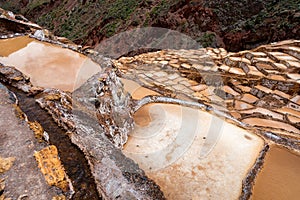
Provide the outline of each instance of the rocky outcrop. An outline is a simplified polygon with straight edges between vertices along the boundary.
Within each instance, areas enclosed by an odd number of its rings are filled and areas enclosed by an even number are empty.
[[[122,152],[117,148],[107,139],[105,130],[99,126],[99,122],[96,116],[94,101],[90,102],[90,98],[95,96],[97,87],[99,83],[96,76],[77,90],[72,94],[54,89],[46,89],[33,87],[28,78],[15,68],[1,65],[0,77],[2,81],[11,85],[21,90],[30,95],[35,95],[40,106],[48,111],[59,126],[63,127],[67,131],[72,143],[79,147],[84,153],[90,165],[93,176],[96,182],[98,191],[101,196],[107,199],[125,198],[146,199],[164,199],[164,196],[157,185],[147,177],[143,171],[130,159],[124,156]],[[56,179],[61,181],[61,178]]]
[[[32,23],[26,19],[26,18],[21,15],[15,15],[13,12],[4,10],[1,7],[0,10],[0,30],[1,38],[4,38],[9,37],[15,35],[20,35],[24,34],[35,33],[33,32],[42,28],[36,24]]]
[[[152,181],[146,177],[145,173],[130,159],[124,156],[120,150],[118,149],[107,139],[105,131],[98,125],[99,121],[97,119],[94,109],[95,105],[92,99],[96,95],[95,79],[97,87],[98,82],[96,77],[86,83],[73,93],[72,97],[66,93],[55,90],[46,90],[41,94],[37,100],[41,107],[47,110],[57,122],[61,126],[69,131],[69,135],[73,143],[77,145],[84,153],[91,167],[91,170],[97,184],[98,191],[104,198],[111,199],[121,198],[122,199],[164,199],[164,196],[157,185]]]
[[[30,82],[30,78],[25,75],[14,67],[9,66],[5,66],[0,63],[0,80],[4,83],[8,84],[14,87],[19,89],[24,92],[32,95],[37,94],[37,93],[42,91],[42,88],[36,87],[33,86]]]
[[[72,186],[64,171],[59,168],[54,168],[51,162],[46,165],[41,164],[41,167],[51,172],[44,176],[38,169],[37,163],[34,158],[35,151],[38,151],[47,146],[47,143],[41,143],[36,140],[34,132],[29,127],[26,115],[21,111],[17,104],[18,101],[15,95],[0,83],[0,159],[0,180],[5,187],[1,188],[1,195],[3,194],[5,198],[18,199],[26,198],[33,199],[51,199],[56,196],[62,194],[62,191],[67,196],[72,195]],[[56,176],[55,172],[60,173],[65,182],[63,191],[56,187],[52,187],[45,182],[46,176],[50,176],[53,181],[52,183],[56,184],[55,180]],[[61,166],[58,154],[48,154],[55,157],[56,162],[56,166]],[[47,161],[43,157],[39,159],[42,163]]]

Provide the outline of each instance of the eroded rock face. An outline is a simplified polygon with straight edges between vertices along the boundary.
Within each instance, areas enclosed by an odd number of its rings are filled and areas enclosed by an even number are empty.
[[[15,68],[16,67],[5,66],[0,63],[0,80],[3,82],[13,86],[21,90],[26,93],[33,94],[35,94],[41,91],[41,88],[37,87],[33,87],[28,77]]]
[[[32,23],[26,19],[26,18],[21,15],[15,15],[13,12],[4,10],[5,9],[0,8],[0,30],[1,38],[5,38],[22,35],[25,34],[33,33],[37,30],[41,29],[41,27],[36,24]]]
[[[96,91],[96,87],[99,83],[96,78],[97,83],[91,81],[86,83],[82,87],[75,91],[76,98],[72,98],[66,93],[60,92],[57,90],[50,90],[43,92],[37,101],[40,105],[49,112],[58,123],[66,129],[70,131],[70,137],[73,143],[75,144],[85,153],[86,157],[90,164],[92,173],[96,181],[99,193],[104,197],[110,199],[121,198],[164,199],[164,196],[157,185],[152,181],[146,177],[145,173],[131,160],[125,157],[106,137],[105,129],[103,129],[99,126],[99,122],[96,117],[95,106],[94,102],[90,102],[91,97],[87,91],[92,90],[92,97],[94,98]],[[58,98],[48,98],[54,95]],[[73,107],[70,101],[72,99]]]
[[[34,133],[27,124],[26,119],[19,115],[20,110],[18,109],[17,100],[13,94],[0,83],[0,113],[1,111],[0,120],[0,156],[6,158],[3,161],[1,157],[1,163],[0,180],[4,180],[5,185],[3,195],[7,198],[17,199],[18,198],[41,199],[49,199],[63,192],[58,188],[48,185],[43,175],[39,170],[36,162],[33,156],[34,152],[40,150],[47,145],[44,143],[39,143],[35,138]],[[71,190],[66,188],[64,191],[66,196]],[[51,169],[52,165],[48,165],[48,169]],[[67,186],[71,183],[65,182]],[[55,158],[59,160],[59,157]],[[5,162],[6,164],[2,166]]]
[[[97,115],[100,125],[104,128],[107,135],[112,141],[117,148],[122,148],[127,141],[129,132],[133,129],[133,125],[134,125],[132,116],[133,112],[133,102],[129,93],[124,90],[123,84],[116,74],[115,70],[106,70],[106,76],[99,83],[96,93],[97,100],[96,107],[97,111]]]

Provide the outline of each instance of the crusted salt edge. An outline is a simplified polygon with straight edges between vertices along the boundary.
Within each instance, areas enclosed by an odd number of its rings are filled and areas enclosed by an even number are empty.
[[[239,200],[247,200],[251,197],[252,193],[252,189],[254,185],[254,182],[256,178],[257,173],[258,174],[262,167],[264,162],[264,159],[269,149],[269,145],[267,144],[266,143],[264,147],[261,151],[258,157],[257,158],[255,163],[245,178],[242,183],[242,190]]]
[[[168,97],[154,96],[147,96],[142,99],[136,102],[136,104],[133,109],[134,111],[135,112],[143,106],[147,104],[154,103],[162,103],[177,104],[183,106],[210,111],[214,114],[220,117],[223,117],[236,123],[244,128],[254,130],[254,128],[250,125],[240,121],[221,111],[217,110],[210,106],[208,106],[204,104],[193,102],[186,101],[172,98]],[[284,146],[300,150],[300,146],[296,143],[298,142],[291,139],[283,136],[279,136],[271,132],[267,132],[260,129],[261,128],[256,128],[257,135],[260,135],[267,139]]]
[[[42,37],[44,38],[31,34],[28,35],[30,36],[28,37],[33,38],[39,41],[57,45],[63,48],[69,49],[78,53],[80,53],[85,54],[83,53],[85,52],[81,51],[82,47],[81,45],[72,45],[66,44],[56,40],[53,40],[46,37],[48,36]]]
[[[282,138],[273,133],[269,132],[265,132],[265,135],[272,140],[278,140],[282,139]]]
[[[294,139],[287,137],[279,135],[276,134],[271,132],[265,131],[263,131],[259,130],[259,134],[261,135],[268,140],[269,140],[277,144],[278,145],[280,145],[289,149],[291,149],[295,150],[300,151],[300,146],[299,144],[300,140]]]
[[[19,33],[15,33],[13,34],[2,35],[1,34],[0,39],[7,39],[17,37],[24,36],[27,34]]]
[[[136,104],[133,109],[134,113],[135,112],[145,105],[147,104],[154,103],[160,103],[177,104],[183,106],[188,107],[205,110],[210,111],[220,117],[224,117],[225,118],[233,121],[237,123],[241,126],[245,127],[249,127],[249,125],[238,120],[223,112],[201,103],[186,101],[174,98],[158,96],[147,96],[142,99],[136,102]]]

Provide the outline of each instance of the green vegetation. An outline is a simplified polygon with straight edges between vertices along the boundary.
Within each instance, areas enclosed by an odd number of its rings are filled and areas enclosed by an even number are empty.
[[[242,33],[248,37],[256,36],[263,40],[269,40],[277,37],[284,38],[284,34],[290,35],[286,37],[292,37],[298,30],[300,15],[300,4],[299,0],[256,0],[252,1],[246,0],[235,1],[231,0],[216,0],[212,1],[206,0],[201,3],[196,1],[174,0],[84,0],[30,0],[26,7],[21,5],[20,1],[14,0],[2,0],[0,7],[19,13],[23,14],[36,23],[53,31],[55,35],[64,36],[71,40],[85,44],[95,38],[101,40],[132,27],[153,26],[161,26],[183,32],[195,38],[204,46],[208,46],[215,45],[216,39],[216,34],[221,37],[225,37],[228,32],[230,39],[231,35]],[[269,34],[272,38],[267,38]],[[271,34],[275,32],[274,37]]]
[[[103,29],[102,29],[106,37],[110,37],[114,35],[116,32],[117,27],[119,26],[121,22],[114,21],[114,22],[109,23],[104,26]]]
[[[206,32],[207,33],[204,33],[202,37],[197,38],[196,41],[200,43],[203,47],[207,47],[212,46],[212,45],[215,40],[215,35],[214,33],[210,33]]]
[[[12,2],[9,0],[2,0],[4,1],[0,1],[0,7],[6,10],[15,12],[16,13],[20,13],[21,8],[19,7],[17,3],[13,2]]]
[[[107,0],[105,1],[88,1],[83,5],[75,6],[70,10],[66,13],[65,3],[67,2],[66,0],[54,9],[38,18],[38,23],[43,26],[55,31],[55,34],[66,37],[72,40],[76,40],[81,39],[87,36],[90,31],[97,26],[102,27],[98,31],[97,35],[102,35],[106,37],[109,37],[115,34],[117,29],[120,25],[125,24],[138,5],[139,1],[133,0],[116,0],[112,2]],[[56,19],[56,26],[53,26],[53,20],[51,19]]]
[[[232,30],[233,32],[237,32],[241,30],[250,30],[254,32],[260,27],[267,26],[272,26],[277,29],[291,29],[299,24],[299,21],[291,21],[291,19],[295,13],[300,12],[300,4],[299,0],[288,0],[284,1],[272,1],[268,3],[266,3],[265,8],[260,12],[258,14],[246,19],[242,22],[240,21],[234,24]]]
[[[137,7],[138,3],[138,1],[136,0],[115,0],[109,7],[107,13],[104,17],[104,20],[109,19],[117,19],[126,20],[135,9]]]
[[[153,8],[152,9],[150,13],[150,16],[154,18],[155,17],[157,17],[166,13],[166,11],[167,13],[170,7],[170,3],[166,0],[162,0],[160,3]]]
[[[26,8],[26,11],[29,12],[45,4],[50,3],[51,0],[32,0],[34,1],[29,1],[29,3]]]
[[[149,14],[152,19],[166,15],[167,15],[170,10],[172,6],[177,4],[181,1],[183,0],[161,0],[157,5],[152,8]]]

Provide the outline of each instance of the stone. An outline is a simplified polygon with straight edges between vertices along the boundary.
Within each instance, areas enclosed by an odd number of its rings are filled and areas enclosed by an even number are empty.
[[[36,30],[34,34],[34,36],[38,38],[43,40],[44,38],[45,40],[45,35],[43,31],[44,30]]]
[[[49,139],[49,137],[45,132],[42,126],[37,122],[36,121],[32,122],[28,121],[29,126],[32,131],[33,129],[36,139],[38,139],[39,142],[42,142],[45,137],[46,139],[44,140],[48,141]]]
[[[300,75],[298,74],[287,74],[288,77],[294,80],[300,80]]]
[[[49,199],[63,192],[59,189],[48,185],[47,184],[35,161],[33,156],[34,152],[42,149],[44,144],[37,142],[33,132],[29,127],[26,121],[26,117],[20,118],[15,114],[22,110],[16,111],[17,106],[15,103],[18,101],[7,88],[0,84],[0,151],[1,160],[0,163],[1,168],[0,180],[5,178],[5,188],[3,194],[6,198],[16,199],[25,195],[26,193],[26,198],[36,200],[45,199]]]
[[[238,68],[232,68],[234,67],[230,68],[229,72],[234,74],[241,75],[245,75],[245,73],[242,69]]]
[[[199,85],[198,85],[190,87],[192,90],[197,92],[200,91],[204,90],[208,88],[205,84],[201,84]]]
[[[159,63],[163,65],[166,65],[170,62],[166,61],[160,61]]]
[[[3,173],[9,170],[12,166],[15,160],[15,157],[2,158],[0,155],[0,173]]]
[[[259,108],[255,108],[241,111],[240,113],[243,114],[251,114],[255,115],[260,114],[267,116],[268,118],[271,117],[274,119],[281,120],[285,119],[284,118],[284,116],[282,114],[268,110],[268,109],[257,107]]]
[[[169,65],[175,68],[179,68],[181,66],[178,64],[169,63],[171,64]]]
[[[71,189],[69,183],[67,176],[59,158],[57,148],[53,145],[49,145],[51,146],[46,147],[41,150],[34,153],[34,156],[37,162],[39,167],[47,182],[50,186],[56,186],[61,189],[65,192],[69,191]]]
[[[182,67],[186,69],[190,69],[191,67],[191,65],[184,63],[182,63],[181,66]]]
[[[258,98],[252,95],[247,93],[248,94],[244,94],[241,99],[241,100],[252,104],[255,103],[258,99]]]
[[[300,123],[300,118],[292,115],[287,115],[287,116],[290,122],[291,121],[293,123]]]
[[[96,93],[99,82],[99,77],[95,75],[73,93],[72,97],[66,97],[70,94],[60,92],[60,94],[67,103],[63,104],[63,101],[59,101],[47,100],[42,97],[47,94],[41,94],[37,100],[40,106],[48,111],[61,127],[63,127],[70,132],[69,136],[74,144],[78,146],[84,153],[91,166],[91,171],[95,180],[99,194],[105,198],[110,198],[115,199],[119,196],[130,199],[165,199],[163,194],[160,189],[152,180],[148,179],[143,170],[142,170],[130,159],[124,156],[119,149],[115,147],[111,141],[105,136],[105,130],[100,126],[94,110],[95,106],[94,102],[89,101],[90,97],[94,98],[96,94],[101,95]],[[71,98],[73,106],[69,107]],[[54,91],[59,93],[57,90]]]
[[[235,109],[240,110],[244,110],[248,109],[253,108],[253,105],[249,104],[248,103],[236,100],[234,103],[235,105]]]
[[[288,132],[292,132],[298,134],[300,134],[300,130],[293,126],[279,121],[275,121],[267,119],[257,118],[245,118],[247,119],[241,120],[245,123],[249,124],[253,126],[262,127],[278,129],[284,130]]]

